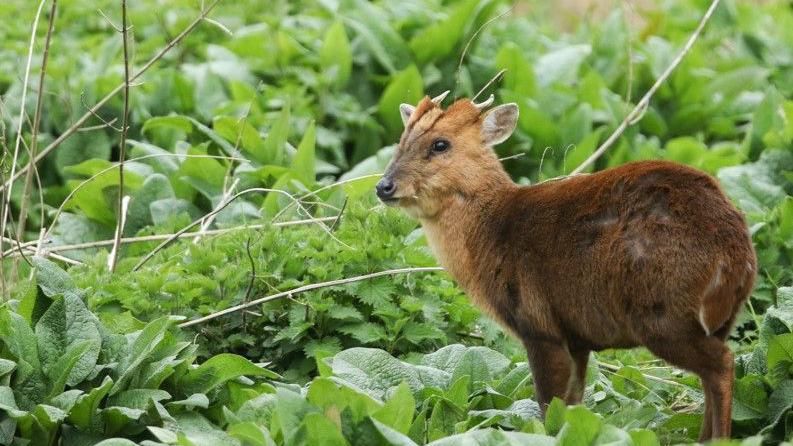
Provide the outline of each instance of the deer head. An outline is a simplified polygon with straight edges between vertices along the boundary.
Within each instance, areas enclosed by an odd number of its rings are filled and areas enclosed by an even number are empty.
[[[483,189],[509,180],[491,147],[506,140],[514,131],[518,117],[518,107],[513,102],[488,109],[494,99],[492,95],[480,104],[467,99],[460,99],[444,110],[441,104],[448,91],[432,99],[425,96],[417,106],[401,104],[399,109],[405,128],[395,153],[383,177],[376,187],[377,195],[385,204],[402,207],[417,218],[431,218],[451,200],[468,197]]]

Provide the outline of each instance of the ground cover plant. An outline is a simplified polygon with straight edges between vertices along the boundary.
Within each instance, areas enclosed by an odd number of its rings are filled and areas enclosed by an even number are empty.
[[[540,421],[522,348],[473,306],[435,262],[415,221],[377,204],[371,191],[402,129],[397,105],[451,88],[454,96],[473,96],[500,68],[508,71],[484,93],[519,103],[521,116],[516,135],[497,149],[511,175],[520,183],[534,183],[571,172],[609,135],[670,63],[711,2],[672,0],[649,6],[615,1],[612,8],[580,6],[567,12],[535,2],[414,0],[406,2],[327,1],[209,2],[143,0],[126,4],[129,76],[128,129],[123,129],[125,72],[121,1],[44,1],[27,72],[30,33],[39,3],[14,0],[0,4],[0,141],[2,149],[3,211],[9,216],[0,248],[0,444],[233,444],[238,445],[391,444],[672,444],[693,442],[701,424],[702,392],[693,376],[670,367],[643,350],[599,352],[590,362],[584,406],[566,408],[557,400]],[[793,53],[793,12],[787,2],[722,1],[697,41],[639,117],[589,171],[640,159],[667,159],[687,163],[715,175],[748,220],[760,263],[757,285],[731,339],[737,363],[733,419],[734,444],[777,444],[793,437]],[[49,38],[47,66],[41,79],[43,51]],[[35,170],[25,170],[31,157],[41,155]],[[117,164],[125,146],[123,182]],[[120,247],[112,250],[120,219]]]

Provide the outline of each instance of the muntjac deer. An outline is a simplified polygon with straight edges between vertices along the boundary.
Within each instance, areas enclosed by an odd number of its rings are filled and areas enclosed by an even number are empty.
[[[509,138],[519,117],[517,104],[504,104],[488,110],[493,98],[479,104],[463,98],[445,109],[439,105],[448,92],[434,99],[426,97],[415,107],[404,103],[399,107],[405,128],[393,158],[375,192],[385,204],[399,206],[421,222],[429,244],[439,261],[479,306],[490,313],[525,344],[538,402],[544,410],[555,395],[570,404],[581,402],[585,384],[586,367],[590,352],[608,348],[626,348],[642,345],[669,362],[700,376],[705,396],[704,418],[700,439],[730,436],[733,375],[733,355],[725,343],[737,315],[752,289],[756,272],[756,258],[743,215],[732,206],[712,177],[690,167],[665,161],[637,162],[591,174],[522,187],[512,182],[491,148]]]

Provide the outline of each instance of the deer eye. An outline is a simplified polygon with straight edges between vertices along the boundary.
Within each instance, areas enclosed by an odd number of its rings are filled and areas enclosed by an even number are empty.
[[[431,147],[431,151],[434,153],[441,153],[447,151],[451,146],[450,142],[445,139],[437,139],[432,142]]]

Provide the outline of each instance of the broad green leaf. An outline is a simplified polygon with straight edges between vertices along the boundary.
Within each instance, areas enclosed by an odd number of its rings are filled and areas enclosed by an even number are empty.
[[[784,361],[786,361],[793,365],[793,333],[785,333],[787,334],[775,335],[768,340],[768,344],[767,361],[769,370],[774,370],[777,365]]]
[[[107,394],[112,386],[113,382],[111,378],[106,376],[99,387],[92,388],[87,394],[81,395],[68,414],[68,421],[83,430],[87,430],[92,428],[98,426],[99,420],[95,418],[101,401]]]
[[[516,432],[508,432],[492,429],[482,429],[467,432],[463,434],[454,435],[431,442],[426,446],[523,446],[527,445],[538,446],[552,446],[557,444],[556,440],[552,437],[542,435]]]
[[[213,129],[221,136],[227,140],[236,147],[241,147],[246,151],[251,154],[254,159],[260,162],[264,162],[268,159],[264,141],[258,131],[244,118],[235,118],[227,116],[222,116],[214,118],[213,125]]]
[[[734,388],[732,419],[736,421],[740,421],[764,418],[768,408],[768,396],[765,389],[765,385],[762,378],[756,375],[748,375],[736,380]]]
[[[331,79],[336,87],[343,87],[349,79],[352,69],[352,53],[348,39],[342,22],[336,21],[328,30],[325,35],[323,43],[319,53],[320,64],[324,73]]]
[[[447,399],[441,398],[436,403],[431,413],[427,428],[427,436],[429,441],[436,440],[445,437],[454,433],[456,424],[465,419],[466,414],[463,410]]]
[[[209,359],[203,363],[197,368],[189,371],[180,381],[181,389],[185,394],[201,393],[205,393],[230,380],[243,376],[262,376],[268,378],[278,378],[277,374],[256,365],[241,356],[226,353],[217,355]]]
[[[272,123],[264,143],[262,156],[260,161],[264,164],[284,165],[284,161],[287,139],[289,135],[290,115],[290,108],[287,103],[282,109],[275,121]]]
[[[127,336],[131,341],[129,355],[123,358],[116,368],[116,379],[110,391],[110,395],[114,395],[120,391],[125,389],[128,382],[135,374],[142,364],[148,359],[151,352],[155,350],[163,339],[171,323],[169,316],[164,316],[150,322],[140,331]]]
[[[165,128],[178,130],[185,133],[190,133],[193,128],[191,121],[186,117],[179,115],[170,115],[168,116],[158,116],[147,119],[144,123],[141,129],[141,132],[145,133],[149,130],[160,128]]]
[[[430,367],[408,364],[398,360],[383,350],[363,348],[352,348],[341,352],[333,357],[325,360],[331,367],[334,376],[363,390],[377,399],[382,400],[387,390],[392,387],[398,385],[404,381],[414,393],[425,387],[437,387],[444,388],[448,385],[450,377],[449,373]]]
[[[110,438],[112,439],[107,439],[95,444],[94,446],[136,446],[137,444],[130,440],[122,438]]]
[[[32,259],[36,269],[36,284],[46,296],[52,298],[58,295],[78,295],[79,291],[68,273],[49,260],[40,256],[36,256]]]
[[[394,75],[383,93],[378,104],[378,111],[390,135],[394,137],[401,132],[403,124],[400,116],[399,107],[400,103],[407,103],[415,106],[423,96],[424,92],[424,86],[422,78],[418,69],[415,65],[411,65]]]
[[[565,422],[565,417],[567,410],[564,401],[558,398],[554,398],[548,406],[545,417],[545,429],[548,434],[555,435],[561,431]]]
[[[269,431],[265,428],[253,422],[243,422],[229,425],[227,428],[227,432],[233,437],[241,441],[246,445],[259,446],[276,446],[276,444],[270,435]]]
[[[99,329],[99,323],[94,315],[88,310],[80,297],[73,293],[69,293],[55,300],[39,320],[35,328],[38,349],[44,371],[56,385],[51,390],[54,395],[61,392],[63,383],[73,386],[81,382],[94,370],[99,356],[102,339]],[[68,367],[69,371],[66,376],[62,375]]]
[[[0,386],[0,410],[4,411],[14,418],[18,418],[23,416],[27,414],[27,412],[19,410],[16,404],[13,391],[10,387],[6,386]]]
[[[38,347],[35,334],[23,317],[4,308],[0,308],[0,338],[18,365],[12,382],[16,400],[19,407],[29,411],[38,402],[43,401],[46,390],[46,383],[39,358]]]
[[[793,379],[788,379],[779,383],[776,388],[771,394],[768,401],[768,411],[767,418],[771,423],[772,426],[776,425],[782,418],[784,414],[793,408]]]
[[[326,413],[341,413],[342,411],[349,410],[354,420],[358,421],[369,415],[377,412],[382,409],[384,405],[370,396],[346,385],[342,385],[325,378],[315,378],[308,388],[306,396],[307,401],[323,410]]]
[[[588,409],[582,406],[575,406],[567,409],[565,416],[566,422],[559,434],[559,439],[560,445],[567,446],[575,446],[585,444],[591,444],[597,438],[601,431],[603,424],[602,419]]]
[[[179,432],[190,444],[198,446],[204,445],[223,446],[241,446],[240,442],[199,414],[194,412],[185,412],[174,416],[180,430]]]
[[[410,47],[418,62],[423,64],[435,58],[452,53],[455,47],[463,45],[462,39],[470,25],[477,15],[476,11],[481,9],[487,5],[489,1],[482,2],[478,0],[465,0],[458,3],[447,19],[424,28],[413,37],[410,42]]]
[[[512,42],[506,42],[499,50],[495,58],[495,63],[498,68],[507,70],[504,75],[503,86],[517,95],[521,97],[531,97],[535,94],[536,88],[536,81],[533,67],[529,63],[524,56],[522,51],[518,45]]]
[[[170,399],[171,395],[166,391],[158,389],[129,389],[118,393],[108,398],[107,403],[108,406],[116,406],[134,409],[147,410],[151,405],[153,400],[158,402]]]
[[[291,167],[295,177],[308,187],[312,186],[315,181],[315,148],[316,130],[314,121],[312,121],[307,128],[294,156]]]
[[[284,444],[289,444],[298,436],[298,431],[302,426],[302,421],[310,414],[320,412],[317,408],[309,403],[299,394],[284,388],[278,388],[276,394],[277,398],[273,415],[273,433],[275,437],[280,433],[284,440]]]
[[[366,417],[363,421],[356,426],[354,437],[350,439],[352,444],[364,446],[368,445],[397,446],[416,446],[416,443],[404,434],[399,432],[371,417]]]
[[[379,421],[401,433],[406,434],[411,426],[415,409],[416,402],[409,387],[404,382],[397,386],[395,391],[391,392],[389,398],[383,407],[375,412],[372,416],[375,420]]]
[[[299,428],[292,438],[285,444],[299,446],[308,446],[321,444],[331,446],[347,446],[348,444],[341,432],[339,427],[330,420],[321,414],[317,413],[308,413],[304,418]]]
[[[654,432],[650,430],[646,429],[632,429],[629,433],[634,445],[637,446],[660,446],[660,442],[658,438]]]

